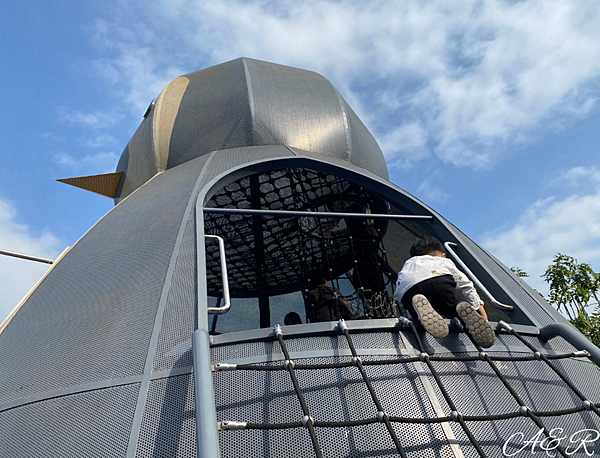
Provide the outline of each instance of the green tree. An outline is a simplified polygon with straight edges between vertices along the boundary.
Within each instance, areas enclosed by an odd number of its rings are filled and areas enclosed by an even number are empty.
[[[600,274],[596,273],[587,263],[578,263],[576,258],[558,253],[554,258],[552,263],[542,276],[550,287],[549,302],[560,311],[566,314],[573,325],[596,345],[600,347],[600,310],[598,296],[600,288]],[[592,305],[596,305],[595,313],[589,314],[587,310]]]
[[[530,276],[529,274],[520,268],[518,267],[511,267],[511,270],[518,276],[522,278],[526,278]]]

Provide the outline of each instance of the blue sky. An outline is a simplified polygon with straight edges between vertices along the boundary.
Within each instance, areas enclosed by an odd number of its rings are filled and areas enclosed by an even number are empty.
[[[531,273],[530,284],[543,291],[545,287],[539,276],[558,251],[572,255],[600,270],[600,165],[597,158],[600,141],[600,28],[600,6],[595,2],[527,0],[522,1],[402,2],[305,1],[189,1],[33,2],[4,4],[0,27],[3,106],[0,116],[2,166],[0,170],[0,248],[54,258],[81,236],[113,206],[111,200],[55,182],[56,178],[113,172],[119,156],[140,122],[147,106],[168,82],[177,76],[243,56],[314,70],[331,80],[373,133],[386,155],[392,181],[422,199],[510,266],[519,266]],[[0,319],[4,318],[47,269],[42,265],[0,256]]]

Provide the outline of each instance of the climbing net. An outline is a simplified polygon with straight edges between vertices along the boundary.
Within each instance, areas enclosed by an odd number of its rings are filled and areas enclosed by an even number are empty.
[[[391,298],[395,279],[388,262],[383,240],[388,222],[368,220],[368,232],[351,230],[346,220],[338,218],[255,216],[236,214],[216,214],[206,213],[205,218],[205,233],[225,238],[231,295],[235,297],[255,297],[261,294],[274,295],[297,291],[308,294],[308,279],[317,276],[325,278],[339,290],[341,281],[348,280],[356,291],[347,295],[346,300],[354,307],[357,316],[374,317],[398,316]],[[381,213],[388,212],[383,200],[359,186],[337,176],[305,168],[290,168],[252,175],[232,182],[217,191],[205,205],[209,208],[216,208],[306,211],[308,216],[312,212],[328,212]],[[218,248],[214,243],[206,246],[207,284],[211,295],[218,296],[220,289],[220,264]],[[382,278],[382,284],[374,291],[362,273],[372,271]],[[361,250],[373,253],[370,257],[361,256]]]
[[[319,458],[324,456],[314,428],[338,428],[359,426],[380,423],[384,424],[400,457],[407,457],[405,448],[393,427],[392,423],[417,424],[428,424],[454,422],[459,424],[480,457],[487,457],[480,443],[468,426],[466,422],[485,422],[523,417],[529,419],[545,436],[551,443],[555,440],[542,420],[545,417],[557,417],[586,411],[590,411],[600,417],[600,404],[591,402],[552,361],[560,359],[591,356],[585,351],[578,351],[555,355],[544,355],[509,325],[499,321],[499,328],[514,336],[530,350],[531,354],[520,356],[499,356],[487,353],[467,334],[479,353],[473,356],[444,356],[427,353],[415,325],[408,319],[400,318],[401,324],[409,328],[417,343],[419,353],[417,356],[392,359],[365,361],[357,354],[350,331],[344,320],[340,320],[338,328],[347,341],[352,357],[351,361],[322,364],[300,364],[291,359],[285,340],[282,328],[277,325],[274,329],[276,338],[280,345],[285,359],[283,364],[264,365],[256,364],[215,364],[215,371],[231,370],[244,371],[287,371],[302,410],[302,417],[299,421],[267,424],[232,421],[220,421],[218,427],[221,431],[241,429],[256,430],[276,430],[296,428],[306,428],[310,437],[315,456]],[[450,415],[427,418],[391,416],[386,413],[365,370],[365,366],[406,364],[420,362],[427,366],[450,410]],[[375,417],[346,421],[320,421],[312,417],[295,372],[301,370],[317,370],[341,368],[356,367],[360,373],[369,392],[377,412]],[[438,361],[485,361],[520,407],[517,411],[493,415],[471,415],[459,411],[456,406],[432,362]],[[567,386],[582,403],[569,408],[547,411],[536,411],[528,407],[500,369],[497,362],[539,361],[549,367]],[[561,444],[555,441],[553,450],[563,457],[569,456]]]

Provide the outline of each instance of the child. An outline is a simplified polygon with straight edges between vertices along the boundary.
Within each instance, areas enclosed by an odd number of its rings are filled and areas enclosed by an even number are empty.
[[[348,303],[344,298],[342,294],[338,289],[331,286],[324,277],[315,277],[309,281],[309,287],[316,287],[309,293],[309,302],[310,306],[308,315],[311,322],[316,323],[316,322],[335,321],[342,319],[347,320],[351,319],[352,314]]]
[[[450,331],[443,317],[451,319],[457,317],[465,323],[469,332],[477,343],[486,349],[494,344],[495,334],[488,320],[483,304],[472,283],[455,265],[451,260],[446,258],[446,252],[441,242],[433,237],[425,236],[417,241],[410,249],[411,258],[407,260],[398,276],[397,286],[395,296],[413,315],[417,317],[427,332],[439,339],[446,337]]]

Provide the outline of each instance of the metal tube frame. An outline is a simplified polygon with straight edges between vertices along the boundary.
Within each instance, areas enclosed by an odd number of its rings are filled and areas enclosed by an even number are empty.
[[[192,343],[193,361],[195,407],[196,419],[196,456],[199,458],[221,458],[217,433],[217,419],[215,405],[215,400],[212,377],[211,357],[210,352],[210,338],[207,330],[197,328],[193,335]]]
[[[208,314],[216,314],[218,315],[226,313],[230,310],[231,306],[231,302],[228,284],[227,268],[224,241],[220,236],[212,235],[205,235],[205,238],[217,239],[219,247],[221,270],[222,281],[223,287],[223,301],[224,303],[222,307],[207,307]]]
[[[50,264],[53,265],[55,261],[53,260],[48,259],[35,256],[29,255],[13,252],[6,250],[0,250],[0,255],[3,255],[22,259],[29,260],[42,263]]]
[[[447,251],[454,259],[464,272],[469,278],[488,299],[492,305],[496,308],[500,310],[507,311],[513,311],[515,306],[504,304],[496,300],[494,297],[481,282],[466,265],[451,247],[452,246],[458,246],[458,244],[453,242],[445,242],[444,246]]]
[[[318,212],[300,211],[274,210],[235,209],[225,208],[207,208],[203,208],[204,213],[254,215],[292,217],[312,217],[319,218],[340,219],[344,218],[351,219],[395,220],[430,220],[434,217],[430,215],[406,215],[359,213]]]
[[[576,350],[585,350],[590,354],[590,358],[596,365],[600,366],[600,348],[597,347],[577,330],[576,328],[569,324],[563,323],[553,323],[540,328],[540,340],[547,341],[555,337],[561,337],[576,348]]]

